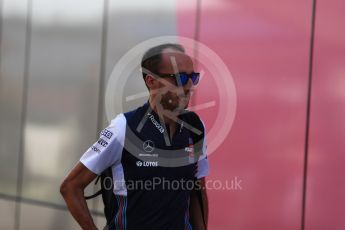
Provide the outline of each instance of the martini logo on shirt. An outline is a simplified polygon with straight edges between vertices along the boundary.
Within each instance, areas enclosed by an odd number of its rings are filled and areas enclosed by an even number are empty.
[[[193,153],[194,151],[194,147],[185,147],[185,151],[189,153]]]
[[[193,139],[191,138],[189,138],[189,146],[185,148],[185,151],[188,152],[188,159],[189,163],[194,163],[195,161],[194,156],[195,158],[194,153],[194,146]]]
[[[190,156],[194,156],[194,144],[192,138],[189,138],[189,143],[188,147],[185,147],[185,151],[189,153]]]

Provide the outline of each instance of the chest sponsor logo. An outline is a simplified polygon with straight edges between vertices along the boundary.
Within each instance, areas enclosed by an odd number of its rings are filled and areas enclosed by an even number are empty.
[[[138,167],[156,167],[158,166],[158,162],[154,161],[137,161],[136,164]]]
[[[195,158],[194,153],[194,146],[193,139],[191,138],[189,138],[189,146],[187,147],[185,147],[185,151],[188,152],[188,159],[189,163],[194,163],[195,161],[194,156]]]
[[[146,140],[143,144],[143,148],[145,152],[151,153],[154,149],[154,142],[150,140]]]
[[[147,113],[148,117],[156,128],[162,133],[164,133],[164,129],[161,125],[154,117],[155,116],[149,113],[148,114]]]

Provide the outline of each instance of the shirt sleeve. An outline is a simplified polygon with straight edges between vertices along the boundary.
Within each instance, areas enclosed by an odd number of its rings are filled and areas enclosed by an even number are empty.
[[[108,127],[101,131],[99,139],[84,153],[80,159],[80,162],[84,165],[90,170],[96,174],[99,175],[106,169],[111,166],[120,164],[124,144],[126,125],[126,120],[123,114],[120,114],[113,119]]]
[[[203,142],[202,153],[197,163],[197,171],[195,175],[196,178],[199,179],[209,175],[209,162],[207,156],[207,144],[206,135],[206,131],[204,123],[203,122],[204,128],[204,137]]]

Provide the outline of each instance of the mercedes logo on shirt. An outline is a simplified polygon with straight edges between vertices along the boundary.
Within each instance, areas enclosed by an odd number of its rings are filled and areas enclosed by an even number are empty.
[[[143,144],[143,148],[145,152],[152,152],[154,149],[154,142],[150,140],[146,140]]]

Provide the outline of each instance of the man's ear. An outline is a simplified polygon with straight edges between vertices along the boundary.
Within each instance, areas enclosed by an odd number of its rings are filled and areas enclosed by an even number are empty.
[[[148,73],[145,77],[145,82],[148,88],[151,89],[155,88],[156,87],[155,84],[155,80],[153,76],[149,74]]]

